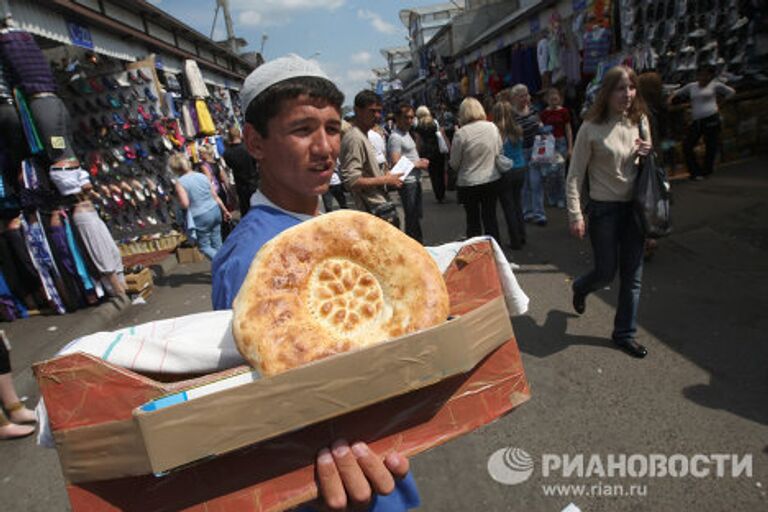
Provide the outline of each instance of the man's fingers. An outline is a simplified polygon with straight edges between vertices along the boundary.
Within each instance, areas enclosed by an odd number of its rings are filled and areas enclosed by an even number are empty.
[[[347,496],[341,478],[330,450],[324,448],[318,454],[316,466],[316,472],[318,483],[319,493],[325,505],[329,510],[336,511],[341,511],[346,509],[347,503]]]
[[[335,442],[332,448],[332,452],[334,460],[349,501],[349,505],[355,509],[365,508],[370,502],[372,498],[372,490],[367,479],[356,458],[346,441],[340,440]]]
[[[359,442],[352,445],[352,450],[369,483],[376,494],[385,495],[392,493],[395,487],[395,482],[393,476],[378,455],[372,452],[365,443]]]
[[[395,479],[399,480],[405,478],[405,477],[409,471],[409,462],[407,458],[395,452],[388,454],[384,460],[385,464]]]

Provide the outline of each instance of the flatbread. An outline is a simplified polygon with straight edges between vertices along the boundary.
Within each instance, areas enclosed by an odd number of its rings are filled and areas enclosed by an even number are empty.
[[[244,282],[233,304],[233,334],[239,350],[245,359],[264,375],[273,375],[331,355],[367,346],[434,326],[445,321],[449,314],[449,297],[441,272],[432,258],[420,244],[390,224],[370,214],[348,210],[341,210],[317,217],[286,230],[263,246],[254,259]]]

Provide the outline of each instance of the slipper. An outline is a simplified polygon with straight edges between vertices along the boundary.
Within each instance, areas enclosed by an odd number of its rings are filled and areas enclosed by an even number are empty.
[[[11,422],[19,425],[26,424],[36,424],[37,420],[34,412],[26,408],[22,402],[17,402],[7,406],[5,408]],[[15,415],[20,416],[18,419],[13,417]]]

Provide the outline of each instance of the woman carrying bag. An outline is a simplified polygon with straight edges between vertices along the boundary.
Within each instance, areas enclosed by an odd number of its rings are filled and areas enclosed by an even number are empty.
[[[497,159],[497,168],[501,174],[499,193],[499,198],[508,229],[511,249],[516,250],[522,249],[526,242],[526,234],[522,203],[522,191],[525,180],[526,162],[523,146],[523,131],[515,121],[513,108],[510,102],[500,101],[493,106],[492,115],[495,123],[501,135],[503,143],[501,155]]]
[[[620,280],[619,295],[612,336],[612,341],[631,355],[641,358],[647,356],[647,350],[635,340],[642,274],[644,235],[635,215],[633,197],[638,171],[638,158],[649,154],[652,146],[650,137],[641,138],[640,125],[646,135],[650,133],[644,102],[637,92],[637,77],[631,68],[617,65],[606,73],[595,101],[577,135],[566,185],[570,230],[573,236],[582,239],[588,230],[593,252],[594,269],[575,280],[572,287],[574,308],[579,315],[585,312],[585,296],[611,283],[618,269]],[[585,177],[589,183],[588,227],[582,214],[581,191]]]

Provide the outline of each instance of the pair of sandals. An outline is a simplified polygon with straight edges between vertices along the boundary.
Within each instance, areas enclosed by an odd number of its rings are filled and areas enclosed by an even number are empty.
[[[22,438],[31,435],[35,432],[36,418],[33,411],[26,408],[21,402],[14,403],[5,407],[8,417],[0,411],[0,440],[9,440]]]

